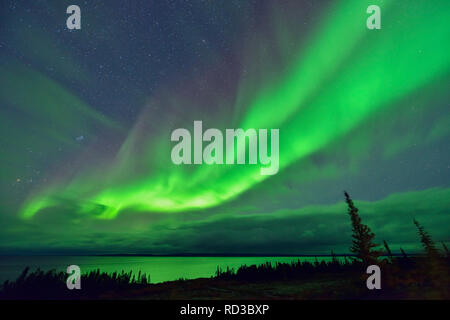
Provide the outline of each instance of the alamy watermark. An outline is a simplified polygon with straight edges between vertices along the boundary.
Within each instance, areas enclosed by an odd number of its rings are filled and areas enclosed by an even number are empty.
[[[203,126],[202,121],[194,121],[193,138],[189,130],[182,128],[175,129],[171,135],[171,141],[178,142],[173,148],[171,154],[172,162],[177,165],[186,164],[228,164],[259,164],[263,166],[260,169],[261,175],[273,175],[277,173],[279,169],[279,129],[270,129],[270,137],[267,129],[248,129],[244,131],[243,129],[226,129],[224,134],[218,129],[214,128],[210,128],[203,132]],[[270,151],[268,144],[268,138],[270,138]],[[208,142],[207,146],[203,146],[203,142]],[[225,135],[225,150],[224,147],[224,137]]]
[[[66,281],[67,288],[70,290],[77,289],[81,289],[81,271],[79,266],[77,265],[71,265],[67,267],[67,272],[69,275]]]
[[[379,266],[375,265],[371,265],[367,267],[366,273],[371,275],[367,278],[366,283],[366,285],[369,290],[377,289],[381,289],[381,270]]]

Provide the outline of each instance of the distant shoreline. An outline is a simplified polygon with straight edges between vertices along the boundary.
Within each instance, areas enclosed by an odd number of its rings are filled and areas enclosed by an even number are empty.
[[[0,254],[0,257],[41,256],[52,256],[56,257],[61,256],[61,257],[65,256],[98,257],[332,257],[334,255],[326,254],[204,254],[200,253],[194,254],[172,254],[168,255],[156,254],[73,254],[67,253],[69,254]],[[353,257],[356,255],[350,254],[335,254],[334,256],[339,257]],[[408,253],[408,256],[416,256],[421,255],[420,253]],[[400,257],[403,255],[400,253],[393,253],[392,256]],[[381,256],[387,256],[386,254]]]

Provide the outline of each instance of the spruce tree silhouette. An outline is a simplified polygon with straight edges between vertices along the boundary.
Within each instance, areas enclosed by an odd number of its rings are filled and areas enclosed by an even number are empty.
[[[339,262],[333,250],[331,250],[332,263],[335,264],[339,264]]]
[[[421,241],[426,253],[427,257],[427,261],[426,265],[428,269],[428,275],[433,287],[437,289],[441,297],[448,297],[450,294],[448,289],[450,284],[450,280],[448,276],[448,268],[443,267],[440,255],[430,234],[426,232],[423,226],[414,218],[414,223],[418,229]]]
[[[441,242],[444,250],[446,254],[446,256],[449,260],[450,257],[450,253],[449,250],[444,242]]]
[[[386,250],[388,257],[389,255],[390,262],[393,262],[394,260],[392,253],[388,244],[385,239],[384,241],[383,239],[384,246]]]
[[[402,254],[402,256],[404,259],[408,259],[408,257],[405,251],[400,247],[400,250]]]
[[[422,244],[428,257],[433,259],[438,257],[439,254],[434,242],[431,237],[429,233],[425,231],[424,227],[415,219],[414,218],[414,223],[418,229],[418,230]]]
[[[375,249],[379,245],[372,242],[375,236],[368,226],[362,223],[358,211],[348,193],[344,191],[345,196],[348,207],[348,212],[351,218],[352,226],[352,239],[352,246],[350,247],[350,251],[355,254],[357,259],[358,259],[365,265],[378,264],[378,258],[381,254],[381,251]]]

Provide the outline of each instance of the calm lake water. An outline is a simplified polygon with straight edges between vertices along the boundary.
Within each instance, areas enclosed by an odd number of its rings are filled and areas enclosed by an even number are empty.
[[[144,273],[150,274],[151,282],[155,283],[174,280],[181,278],[191,279],[205,277],[209,277],[215,274],[217,267],[226,268],[228,266],[235,269],[244,264],[248,265],[265,263],[267,260],[272,263],[279,262],[290,262],[299,260],[304,261],[314,261],[315,257],[138,257],[117,257],[107,256],[103,257],[85,256],[0,256],[0,282],[2,283],[6,280],[15,280],[20,274],[26,266],[30,266],[31,270],[38,268],[45,270],[55,269],[59,271],[65,271],[70,264],[78,265],[83,273],[98,269],[108,273],[125,271],[127,272],[132,271],[137,274],[140,271]],[[329,261],[331,257],[317,257],[319,261],[324,260]]]

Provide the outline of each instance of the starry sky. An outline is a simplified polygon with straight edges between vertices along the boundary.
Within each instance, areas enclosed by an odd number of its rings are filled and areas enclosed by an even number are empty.
[[[79,1],[36,1],[1,1],[0,10],[0,254],[65,254],[128,253],[169,254],[184,253],[321,254],[349,252],[351,228],[342,193],[347,189],[360,210],[363,221],[370,226],[378,242],[387,241],[393,251],[421,249],[412,220],[417,218],[437,241],[449,242],[450,202],[450,5],[447,0],[424,1],[388,0],[285,0],[257,0]],[[274,176],[260,175],[260,165],[176,165],[172,163],[170,134],[177,128],[192,130],[194,120],[202,120],[204,128],[280,129],[280,171]],[[381,7],[381,30],[366,29],[366,8],[373,3]],[[66,29],[66,8],[73,3],[81,8],[81,30]]]

